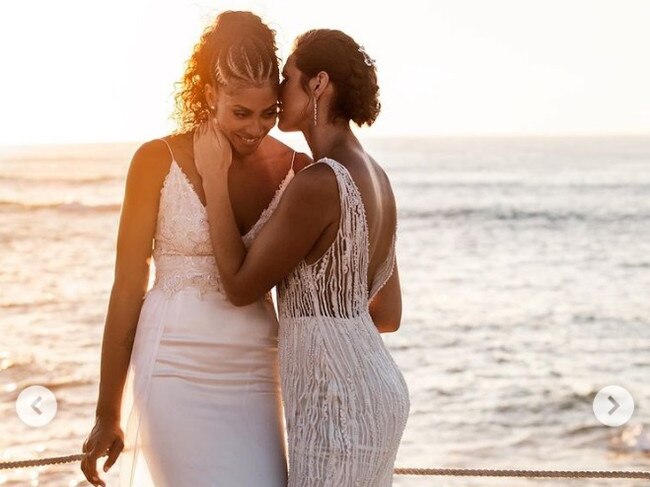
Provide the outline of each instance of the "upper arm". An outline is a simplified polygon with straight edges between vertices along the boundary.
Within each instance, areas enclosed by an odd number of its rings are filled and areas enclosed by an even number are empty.
[[[238,273],[237,278],[240,282],[239,289],[244,290],[246,296],[239,296],[242,302],[253,302],[273,287],[292,271],[309,253],[324,232],[331,224],[335,224],[338,211],[338,187],[335,176],[329,167],[319,164],[299,173],[287,187],[278,207],[252,244]]]
[[[401,289],[397,262],[395,262],[392,274],[381,289],[375,295],[369,305],[369,311],[375,325],[380,332],[389,332],[396,331],[399,327],[401,322],[402,308]]]
[[[126,178],[126,184],[118,231],[115,276],[116,281],[133,283],[134,285],[146,287],[148,279],[149,262],[151,255],[157,219],[161,188],[169,166],[163,162],[167,159],[171,164],[171,157],[163,143],[159,141],[152,141],[141,146],[133,156]]]

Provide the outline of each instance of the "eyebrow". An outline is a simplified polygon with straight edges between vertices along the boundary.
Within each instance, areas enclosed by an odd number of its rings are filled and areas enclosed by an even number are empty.
[[[253,111],[249,108],[241,105],[236,105],[232,108],[235,109],[240,109],[245,111],[252,112]],[[278,103],[276,102],[274,103],[263,110],[261,111],[269,111],[278,107]]]

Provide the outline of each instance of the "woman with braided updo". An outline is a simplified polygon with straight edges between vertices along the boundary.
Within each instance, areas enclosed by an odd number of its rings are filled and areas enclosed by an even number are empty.
[[[249,247],[241,238],[235,214],[230,207],[230,188],[226,182],[236,163],[235,153],[224,130],[213,122],[206,123],[195,134],[195,156],[206,194],[213,248],[225,292],[234,303],[245,306],[257,300],[277,284],[279,316],[279,361],[289,448],[289,487],[332,487],[347,486],[384,487],[391,485],[394,461],[410,408],[405,381],[379,335],[398,329],[401,317],[401,292],[395,256],[396,204],[389,180],[380,166],[365,150],[350,128],[350,122],[371,125],[379,113],[378,90],[375,62],[351,37],[335,29],[309,31],[298,38],[283,71],[279,128],[285,131],[302,131],[316,162],[296,175],[285,192],[276,211]]]
[[[236,307],[226,298],[213,254],[208,225],[208,212],[202,182],[194,162],[193,133],[206,120],[217,120],[232,151],[232,168],[226,176],[237,233],[248,243],[254,239],[273,212],[291,178],[311,160],[268,135],[277,120],[279,75],[274,32],[251,12],[224,12],[208,27],[194,49],[176,97],[179,132],[144,144],[135,153],[128,174],[118,236],[115,277],[105,325],[101,363],[101,375],[95,425],[83,447],[82,471],[93,485],[106,485],[97,472],[97,459],[108,452],[105,471],[121,456],[121,485],[137,487],[234,487],[286,487],[287,470],[280,397],[277,350],[278,323],[269,295],[261,294],[244,307]],[[155,265],[155,283],[147,292],[151,258]]]

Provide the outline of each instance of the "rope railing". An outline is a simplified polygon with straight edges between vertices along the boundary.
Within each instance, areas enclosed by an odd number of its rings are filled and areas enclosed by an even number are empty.
[[[650,479],[650,471],[628,471],[622,470],[605,471],[583,470],[535,470],[513,469],[480,469],[458,468],[396,468],[393,472],[397,475],[434,476],[490,477],[553,478],[590,479]],[[80,462],[86,454],[76,454],[74,455],[6,462],[0,462],[0,470],[15,469]]]
[[[424,468],[396,468],[393,472],[397,475],[447,476],[478,477],[514,477],[537,478],[561,478],[584,479],[650,479],[650,471],[603,471],[581,470],[545,470],[503,469],[480,469],[458,468],[436,468],[432,469]]]

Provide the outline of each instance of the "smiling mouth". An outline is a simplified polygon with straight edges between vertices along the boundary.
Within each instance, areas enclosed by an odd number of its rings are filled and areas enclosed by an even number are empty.
[[[261,138],[260,137],[250,138],[249,138],[239,135],[238,137],[248,145],[253,145],[258,142]]]

